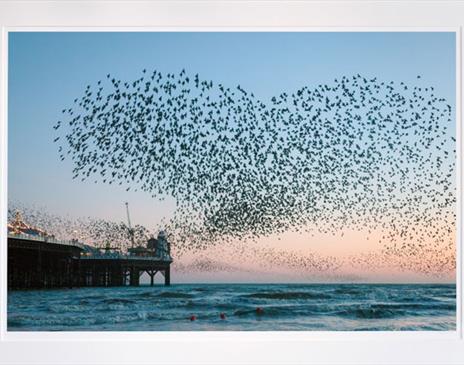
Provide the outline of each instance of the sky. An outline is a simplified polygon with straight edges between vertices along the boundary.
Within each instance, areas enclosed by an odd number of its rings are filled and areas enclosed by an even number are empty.
[[[109,73],[119,79],[133,80],[139,77],[142,69],[157,70],[164,73],[186,71],[233,87],[239,84],[265,101],[280,93],[331,81],[342,76],[360,74],[392,81],[415,82],[420,74],[424,85],[433,85],[437,94],[445,98],[455,107],[455,33],[397,32],[375,32],[343,33],[336,32],[274,33],[148,33],[132,32],[128,33],[90,32],[86,33],[34,32],[14,32],[9,34],[8,171],[8,199],[44,208],[55,214],[74,217],[89,216],[118,221],[126,220],[124,202],[129,201],[132,221],[149,227],[155,226],[162,216],[173,214],[174,206],[171,200],[160,201],[143,192],[125,192],[126,188],[72,180],[72,162],[59,160],[52,127],[61,117],[61,110],[71,105],[74,99],[82,95],[86,86],[104,78]],[[347,246],[339,242],[348,239],[321,237],[311,239],[319,253],[331,253],[345,251]],[[178,276],[179,280],[242,281],[245,273],[234,276],[218,274],[214,279],[201,273],[186,277]],[[373,244],[354,234],[349,246],[351,251],[361,251]],[[398,280],[430,280],[382,273],[374,279],[385,281],[398,276]],[[263,276],[263,281],[290,281],[287,275],[269,273]],[[293,236],[291,240],[295,249],[304,248],[304,242]]]

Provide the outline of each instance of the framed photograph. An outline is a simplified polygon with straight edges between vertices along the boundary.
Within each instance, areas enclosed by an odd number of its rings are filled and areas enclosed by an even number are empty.
[[[363,1],[142,1],[22,1],[0,2],[1,119],[0,364],[464,364],[462,329],[462,116],[462,50],[463,2],[408,1]]]

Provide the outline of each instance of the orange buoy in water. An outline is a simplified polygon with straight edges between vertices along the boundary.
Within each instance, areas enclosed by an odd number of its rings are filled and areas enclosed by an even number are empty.
[[[198,318],[194,315],[192,315],[190,318],[191,321],[194,321]]]
[[[257,307],[256,309],[256,313],[257,315],[261,315],[264,314],[264,309],[261,307]]]
[[[227,319],[226,318],[226,317],[225,313],[221,312],[220,314],[220,318],[223,320]]]

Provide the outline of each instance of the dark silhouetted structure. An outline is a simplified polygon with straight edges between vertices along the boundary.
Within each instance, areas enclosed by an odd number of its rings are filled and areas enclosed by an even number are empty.
[[[110,251],[110,246],[106,247],[103,253],[98,249],[83,245],[76,241],[59,241],[50,236],[36,235],[30,235],[16,232],[8,234],[8,289],[73,287],[86,286],[121,286],[126,285],[139,286],[141,276],[145,271],[150,277],[150,284],[154,285],[154,276],[158,273],[164,276],[164,285],[170,285],[170,266],[172,262],[169,245],[161,231],[157,240],[153,239],[148,242],[147,247],[140,246],[130,249],[128,255]]]

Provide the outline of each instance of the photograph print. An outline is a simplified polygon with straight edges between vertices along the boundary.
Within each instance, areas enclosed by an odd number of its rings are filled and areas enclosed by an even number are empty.
[[[26,32],[8,32],[8,282],[7,331],[456,331],[456,32],[435,32]]]

